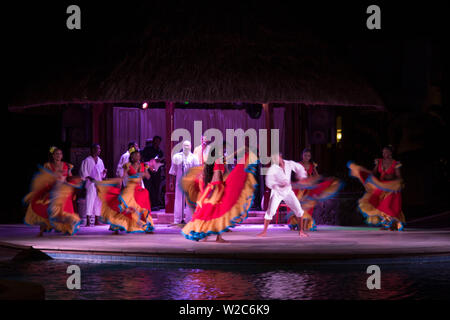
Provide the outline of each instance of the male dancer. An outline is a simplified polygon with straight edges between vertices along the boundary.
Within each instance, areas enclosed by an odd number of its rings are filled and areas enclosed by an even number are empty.
[[[257,235],[262,237],[266,235],[269,224],[276,212],[281,201],[284,201],[288,207],[292,209],[297,218],[300,218],[300,226],[299,237],[307,237],[308,235],[303,232],[302,222],[303,210],[301,207],[300,203],[292,189],[291,182],[291,172],[294,171],[297,179],[302,179],[307,177],[307,174],[303,166],[293,161],[283,159],[280,153],[272,156],[272,164],[267,172],[266,179],[266,184],[271,190],[270,198],[267,211],[264,217],[264,228],[262,232]]]

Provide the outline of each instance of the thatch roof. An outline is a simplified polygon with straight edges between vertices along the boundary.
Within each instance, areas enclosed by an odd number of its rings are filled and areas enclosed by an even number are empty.
[[[159,102],[164,101],[207,103],[227,103],[232,102],[255,103],[301,103],[311,105],[339,105],[383,108],[383,102],[371,86],[347,65],[338,59],[333,49],[324,43],[310,31],[272,28],[259,19],[250,19],[247,12],[227,12],[225,7],[206,12],[199,9],[190,9],[189,14],[153,8],[147,11],[147,24],[140,32],[122,35],[96,54],[96,59],[72,72],[61,70],[50,82],[36,82],[9,103],[10,107],[73,103]]]

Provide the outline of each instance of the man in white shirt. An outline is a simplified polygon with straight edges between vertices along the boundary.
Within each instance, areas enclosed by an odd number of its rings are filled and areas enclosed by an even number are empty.
[[[87,226],[91,226],[91,216],[95,216],[95,225],[102,225],[99,219],[101,215],[101,208],[102,204],[100,199],[98,197],[96,188],[95,181],[100,181],[104,179],[106,175],[106,170],[104,164],[102,160],[99,156],[101,152],[100,145],[94,144],[91,148],[91,155],[84,159],[81,165],[80,173],[82,179],[86,181],[86,210]]]
[[[201,144],[194,148],[194,152],[193,153],[196,158],[197,158],[199,165],[203,165],[203,164],[208,158],[209,152],[211,147],[209,144],[210,141],[208,141],[206,136],[202,136],[201,139]]]
[[[300,237],[308,237],[303,231],[302,224],[303,209],[301,207],[300,203],[292,189],[291,182],[291,174],[294,170],[297,179],[303,179],[307,177],[307,174],[303,166],[291,160],[284,160],[280,154],[276,155],[272,156],[272,164],[266,175],[266,184],[271,190],[270,198],[267,211],[264,217],[264,230],[257,236],[266,236],[267,231],[269,224],[276,212],[281,201],[284,201],[289,208],[294,211],[297,218],[300,218],[300,231],[299,233]]]
[[[179,224],[184,222],[186,223],[190,221],[193,212],[189,206],[186,207],[186,200],[183,193],[181,186],[181,180],[184,174],[186,174],[189,169],[196,166],[200,166],[198,160],[191,151],[191,145],[190,141],[183,141],[183,151],[175,154],[172,159],[172,162],[169,174],[176,176],[175,196],[174,209],[174,223]]]
[[[138,144],[135,142],[133,141],[128,144],[128,146],[127,151],[123,154],[122,155],[117,166],[116,172],[116,176],[120,178],[124,177],[124,170],[123,166],[127,163],[128,163],[130,154],[129,150],[133,147],[137,150],[138,150]],[[127,185],[126,184],[126,176],[122,182],[123,186]]]

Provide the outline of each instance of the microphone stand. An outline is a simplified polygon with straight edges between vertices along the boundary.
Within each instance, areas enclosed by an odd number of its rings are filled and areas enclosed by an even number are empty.
[[[184,218],[185,200],[185,195],[183,191],[182,193],[182,207],[181,205],[182,211],[181,224],[185,224]],[[185,164],[185,155],[183,152],[182,159],[182,177],[184,176]]]

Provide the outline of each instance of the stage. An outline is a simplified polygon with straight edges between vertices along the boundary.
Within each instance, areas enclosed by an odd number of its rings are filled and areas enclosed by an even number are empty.
[[[270,225],[267,236],[262,238],[256,236],[262,229],[262,225],[242,225],[223,235],[229,243],[215,243],[215,236],[211,236],[207,242],[196,242],[184,239],[178,226],[164,225],[157,225],[154,234],[124,234],[114,235],[108,230],[108,226],[84,227],[74,236],[64,236],[53,232],[45,234],[42,238],[37,237],[38,228],[24,225],[0,225],[0,247],[4,250],[10,250],[11,254],[26,250],[32,247],[55,259],[78,260],[97,262],[117,262],[203,264],[246,264],[263,263],[267,264],[335,262],[344,263],[361,259],[372,259],[395,258],[413,262],[415,258],[426,259],[430,257],[448,260],[450,256],[450,229],[408,229],[402,232],[386,231],[368,227],[345,227],[318,225],[318,231],[308,232],[309,238],[300,238],[297,231],[292,231],[285,225]]]

